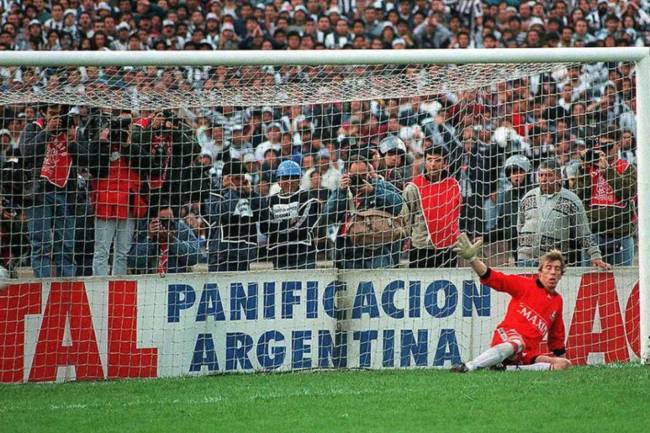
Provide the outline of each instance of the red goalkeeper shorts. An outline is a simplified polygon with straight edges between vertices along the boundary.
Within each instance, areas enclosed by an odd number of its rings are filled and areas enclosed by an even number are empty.
[[[506,364],[528,365],[534,363],[537,356],[542,355],[542,353],[537,350],[531,350],[532,348],[526,341],[515,329],[497,328],[493,335],[491,346],[492,347],[505,342],[513,344],[516,348],[516,353],[504,362]]]

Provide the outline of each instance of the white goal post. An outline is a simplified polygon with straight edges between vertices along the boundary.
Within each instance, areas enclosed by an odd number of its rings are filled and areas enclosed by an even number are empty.
[[[541,63],[572,63],[627,62],[634,63],[636,70],[637,153],[638,241],[640,329],[640,358],[642,363],[650,364],[650,48],[586,48],[457,50],[362,50],[272,51],[232,51],[126,52],[68,52],[16,51],[0,53],[0,66],[54,67],[109,66],[219,66],[308,65],[312,66],[335,65],[450,65]]]

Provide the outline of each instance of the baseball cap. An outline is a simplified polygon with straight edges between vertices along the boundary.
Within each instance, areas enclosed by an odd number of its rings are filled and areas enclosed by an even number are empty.
[[[291,160],[285,160],[279,165],[276,171],[276,178],[300,178],[302,174],[302,171],[300,167],[295,161]]]
[[[222,26],[221,31],[222,33],[228,30],[235,32],[234,31],[234,26],[230,23],[224,23]]]
[[[326,15],[328,16],[334,13],[340,15],[341,13],[338,7],[334,6],[327,10]]]
[[[36,25],[42,26],[40,25],[42,25],[40,21],[38,19],[34,19],[30,21],[29,26]]]
[[[216,20],[218,21],[219,19],[215,13],[214,13],[211,12],[206,15],[206,21],[211,20]]]
[[[130,30],[130,27],[128,23],[126,22],[121,22],[120,24],[116,26],[116,30],[120,31],[121,30]]]
[[[306,7],[302,5],[300,5],[296,7],[294,11],[294,14],[299,11],[301,11],[305,14],[308,15],[309,13]]]
[[[111,11],[112,13],[112,8],[105,2],[101,2],[97,5],[96,9],[98,10],[102,10]]]
[[[212,51],[215,48],[212,42],[207,39],[202,39],[199,44],[199,46],[208,46]]]
[[[163,27],[170,26],[176,27],[174,21],[167,19],[163,21]]]

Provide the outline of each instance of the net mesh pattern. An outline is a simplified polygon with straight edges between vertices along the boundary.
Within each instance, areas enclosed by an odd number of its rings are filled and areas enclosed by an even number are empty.
[[[494,343],[494,332],[510,298],[485,288],[452,249],[460,233],[484,242],[478,254],[489,267],[507,267],[510,273],[536,272],[540,255],[559,248],[570,267],[562,283],[565,327],[564,335],[527,309],[521,314],[545,337],[538,353],[546,353],[562,337],[575,363],[625,361],[639,355],[636,183],[636,94],[634,65],[628,63],[564,64],[231,67],[139,68],[2,68],[0,147],[1,175],[0,270],[18,284],[0,292],[0,316],[19,323],[23,314],[43,314],[40,333],[32,321],[24,339],[17,324],[6,328],[0,360],[1,381],[146,376],[226,371],[350,367],[444,366],[473,358]],[[108,316],[95,317],[95,333],[83,333],[86,315],[105,310],[108,301]],[[108,355],[81,359],[70,353],[93,353],[93,346],[108,347]],[[19,283],[49,277],[75,277],[71,280],[43,280],[42,286]],[[48,356],[58,350],[66,354],[54,368]],[[57,367],[85,363],[92,366],[65,372]],[[309,270],[299,273],[269,274],[273,270]],[[162,286],[146,274],[166,275]],[[91,276],[114,276],[113,281],[83,278]],[[135,274],[138,284],[119,280]],[[28,359],[19,358],[21,344]]]
[[[550,71],[564,65],[529,63],[531,64],[421,65],[282,66],[278,67],[194,67],[159,69],[151,67],[138,70],[129,67],[41,68],[20,69],[6,68],[5,79],[8,90],[0,95],[0,104],[23,103],[61,103],[128,110],[138,109],[157,110],[172,108],[196,108],[229,105],[243,106],[268,105],[303,105],[369,99],[402,98],[414,95],[427,95],[471,89],[485,86],[487,76],[493,82],[507,81]]]

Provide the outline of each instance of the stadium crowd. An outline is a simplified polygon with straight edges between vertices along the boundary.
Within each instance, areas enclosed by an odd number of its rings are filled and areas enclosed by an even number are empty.
[[[647,27],[650,22],[649,2],[642,0],[608,0],[546,1],[413,0],[385,1],[347,0],[329,1],[307,0],[246,2],[241,0],[180,1],[176,0],[120,0],[111,2],[87,0],[31,0],[15,1],[3,0],[0,4],[2,15],[1,50],[188,50],[364,48],[457,48],[605,46],[644,46],[648,39]]]
[[[61,104],[3,105],[0,134],[2,177],[1,261],[10,268],[29,263],[37,277],[187,271],[202,261],[213,271],[246,270],[256,261],[271,261],[276,268],[312,268],[319,259],[330,259],[341,268],[417,267],[456,266],[451,248],[460,230],[485,239],[498,262],[531,265],[531,259],[556,246],[568,253],[571,263],[630,265],[634,255],[635,187],[635,83],[632,65],[599,63],[573,66],[478,89],[404,98],[290,106],[222,106],[193,110],[119,111]],[[313,0],[254,4],[229,0],[208,2],[168,0],[106,3],[72,0],[48,2],[0,2],[3,13],[0,48],[7,50],[101,50],[350,49],[645,46],[650,5],[643,1],[552,2],[404,1],[392,3],[345,0],[330,3]],[[2,92],[61,93],[79,96],[99,88],[123,92],[135,100],[152,93],[203,91],[247,84],[262,86],[310,79],[298,68],[83,68],[68,70],[1,67]],[[421,78],[427,69],[413,65],[399,72]]]

